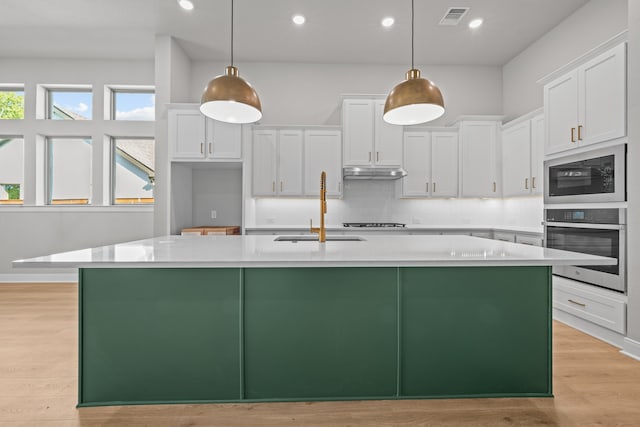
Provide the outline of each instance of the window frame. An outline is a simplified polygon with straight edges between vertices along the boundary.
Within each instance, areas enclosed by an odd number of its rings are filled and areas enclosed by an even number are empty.
[[[0,140],[3,139],[15,140],[17,139],[22,140],[23,147],[22,148],[22,180],[20,192],[22,198],[20,199],[22,203],[6,203],[0,202],[0,208],[6,208],[6,206],[25,206],[25,190],[26,186],[25,171],[25,140],[24,135],[18,135],[0,134]]]
[[[116,119],[116,93],[129,93],[152,94],[156,95],[156,90],[155,86],[146,86],[124,85],[108,85],[105,89],[109,92],[105,97],[108,101],[108,108],[105,108],[105,120],[110,120],[120,122],[137,122],[141,121],[146,122],[156,122],[155,115],[154,113],[154,120],[121,120]]]
[[[52,206],[56,207],[61,206],[72,206],[79,207],[94,206],[94,196],[92,186],[92,176],[94,169],[93,155],[94,143],[92,136],[72,135],[49,135],[44,137],[44,153],[45,157],[44,162],[44,186],[45,191],[44,206]],[[52,141],[57,139],[89,140],[91,145],[90,180],[88,184],[90,189],[89,196],[87,203],[62,203],[54,204],[52,196],[52,170],[51,145]]]
[[[44,90],[44,110],[46,120],[56,120],[52,118],[53,108],[51,92],[81,93],[89,93],[91,96],[92,110],[92,114],[90,119],[86,121],[94,121],[93,103],[94,101],[93,85],[41,85]]]
[[[134,136],[136,137],[118,135],[118,136],[109,136],[110,150],[110,170],[109,189],[110,187],[109,202],[110,206],[155,206],[155,174],[156,170],[154,168],[154,175],[153,179],[154,189],[152,190],[153,202],[147,203],[142,202],[134,203],[116,203],[116,152],[117,148],[116,146],[117,140],[152,140],[154,144],[154,156],[155,158],[156,140],[155,136]]]
[[[26,115],[25,106],[26,108],[26,100],[25,102],[26,97],[25,84],[16,84],[10,83],[4,84],[4,83],[0,85],[0,92],[22,92],[23,99],[22,118],[18,119],[0,119],[1,120],[24,120]]]

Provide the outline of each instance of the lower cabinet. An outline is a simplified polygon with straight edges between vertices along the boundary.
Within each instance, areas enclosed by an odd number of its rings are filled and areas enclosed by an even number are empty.
[[[600,326],[622,334],[626,333],[626,297],[618,293],[554,275],[553,280],[553,307],[557,309]]]

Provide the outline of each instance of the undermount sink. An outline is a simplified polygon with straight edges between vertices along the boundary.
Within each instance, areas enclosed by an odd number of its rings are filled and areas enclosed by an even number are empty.
[[[274,239],[274,241],[291,242],[295,243],[299,241],[318,241],[318,236],[312,235],[300,235],[296,236],[279,236]],[[341,235],[337,235],[333,236],[327,236],[325,241],[365,241],[365,239],[361,237],[357,236]]]

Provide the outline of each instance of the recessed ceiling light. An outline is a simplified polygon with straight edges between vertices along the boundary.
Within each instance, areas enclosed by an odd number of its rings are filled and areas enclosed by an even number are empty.
[[[483,23],[483,19],[479,18],[477,19],[475,19],[469,22],[469,28],[475,29],[476,28],[480,27]]]
[[[178,0],[178,3],[183,9],[188,10],[192,10],[194,9],[194,5],[192,1],[188,0]]]
[[[395,21],[393,17],[385,17],[381,22],[382,26],[387,28],[392,26],[393,25]]]
[[[292,17],[292,21],[297,25],[301,25],[304,24],[306,20],[304,16],[302,15],[295,15]]]

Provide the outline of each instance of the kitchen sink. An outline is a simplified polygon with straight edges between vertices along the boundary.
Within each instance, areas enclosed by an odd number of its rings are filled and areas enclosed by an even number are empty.
[[[318,236],[312,235],[300,235],[296,236],[279,236],[274,239],[274,241],[291,242],[296,243],[299,241],[318,241]],[[335,235],[333,236],[327,236],[325,241],[364,241],[367,240],[359,236],[339,235]]]

